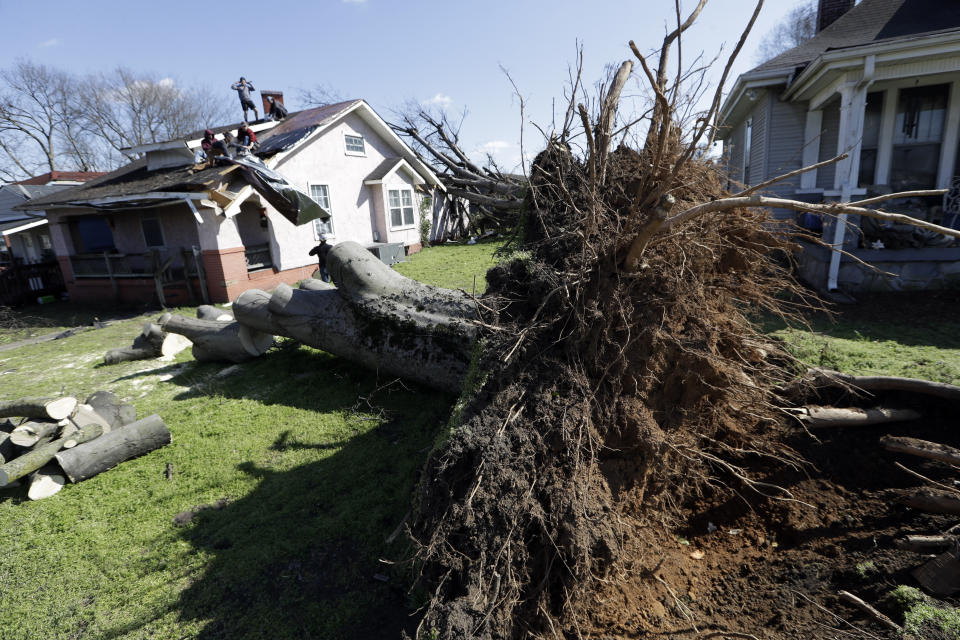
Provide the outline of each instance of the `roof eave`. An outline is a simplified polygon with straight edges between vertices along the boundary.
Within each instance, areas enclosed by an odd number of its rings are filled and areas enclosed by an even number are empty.
[[[740,104],[750,89],[787,84],[792,74],[792,69],[777,69],[773,70],[747,72],[738,77],[727,99],[721,108],[718,120],[718,129],[723,129],[729,125],[728,121],[731,115],[737,112]]]

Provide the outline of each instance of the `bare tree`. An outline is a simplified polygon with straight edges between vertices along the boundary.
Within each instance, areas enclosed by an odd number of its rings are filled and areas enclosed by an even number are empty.
[[[181,87],[172,79],[122,68],[106,74],[81,78],[58,69],[21,59],[11,67],[0,72],[0,180],[17,180],[44,172],[67,170],[105,170],[114,168],[133,158],[128,148],[136,145],[169,139],[227,120],[229,113],[228,96],[217,96],[205,90]]]
[[[87,163],[77,157],[75,150],[82,148],[80,137],[76,136],[72,141],[63,137],[64,124],[73,120],[74,114],[71,99],[75,92],[75,80],[63,71],[19,59],[11,68],[1,71],[0,78],[4,85],[0,91],[0,177],[10,179],[47,171],[87,168]],[[70,134],[79,133],[72,127]]]
[[[318,107],[336,103],[344,100],[343,94],[326,84],[317,84],[313,88],[303,89],[299,89],[299,96],[301,101],[308,107]]]
[[[754,55],[755,60],[759,64],[765,62],[790,49],[802,44],[816,35],[817,19],[817,2],[813,0],[808,0],[796,6],[769,32],[762,39]]]

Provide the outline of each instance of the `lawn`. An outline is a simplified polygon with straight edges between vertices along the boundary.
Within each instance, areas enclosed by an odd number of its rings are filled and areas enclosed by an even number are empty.
[[[158,412],[173,433],[172,444],[36,503],[25,500],[22,488],[0,492],[0,530],[7,532],[0,550],[0,636],[5,640],[107,638],[397,638],[419,598],[408,592],[408,566],[400,563],[407,555],[403,534],[386,541],[403,522],[422,463],[455,398],[377,375],[317,350],[285,340],[272,352],[223,377],[224,365],[196,364],[187,351],[171,362],[141,361],[106,367],[99,364],[106,349],[129,343],[142,322],[157,316],[156,310],[59,340],[0,351],[0,397],[69,393],[80,396],[108,388],[136,406],[140,416]],[[942,295],[870,301],[860,307],[842,309],[837,323],[814,315],[811,330],[789,329],[771,322],[764,328],[807,362],[852,372],[917,375],[948,382],[960,382],[960,304],[956,296]],[[429,248],[396,269],[427,282],[469,290],[485,288],[483,276],[499,243]],[[34,307],[16,330],[0,330],[8,338],[70,325],[69,308],[51,304],[52,319],[42,318],[43,307]]]
[[[67,393],[80,397],[108,388],[135,405],[140,416],[159,413],[172,431],[172,444],[36,503],[25,500],[23,488],[0,491],[0,529],[8,533],[0,550],[0,635],[4,640],[70,638],[395,638],[408,620],[407,567],[379,561],[403,560],[407,552],[402,534],[385,541],[404,519],[419,469],[438,429],[446,422],[454,397],[376,375],[325,353],[289,341],[230,376],[216,377],[225,366],[195,363],[186,351],[170,362],[140,361],[106,367],[100,364],[105,350],[131,342],[141,323],[158,315],[157,310],[63,339],[0,351],[0,398]],[[479,289],[497,243],[429,249],[399,267],[430,283],[467,288],[476,274]],[[50,317],[39,316],[44,307],[31,308],[17,328],[1,333],[18,338],[72,324],[63,306],[50,305]],[[175,525],[174,516],[198,510],[186,526]]]

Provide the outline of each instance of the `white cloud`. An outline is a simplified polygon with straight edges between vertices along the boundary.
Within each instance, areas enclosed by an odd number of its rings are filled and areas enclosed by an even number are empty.
[[[480,150],[486,153],[495,154],[499,153],[513,146],[512,144],[501,140],[493,140],[485,143],[480,146]]]
[[[59,46],[62,42],[57,38],[52,38],[38,44],[41,47],[50,47]]]
[[[451,97],[445,94],[441,93],[437,93],[436,95],[429,99],[424,102],[424,104],[432,106],[438,106],[442,108],[448,107],[453,101]]]

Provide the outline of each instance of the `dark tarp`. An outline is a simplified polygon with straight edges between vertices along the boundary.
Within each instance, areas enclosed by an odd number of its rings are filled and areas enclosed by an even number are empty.
[[[306,194],[287,182],[283,176],[267,167],[260,159],[254,156],[247,155],[234,158],[223,158],[222,160],[239,166],[244,177],[250,185],[282,215],[297,226],[316,219],[329,220],[330,214]]]

